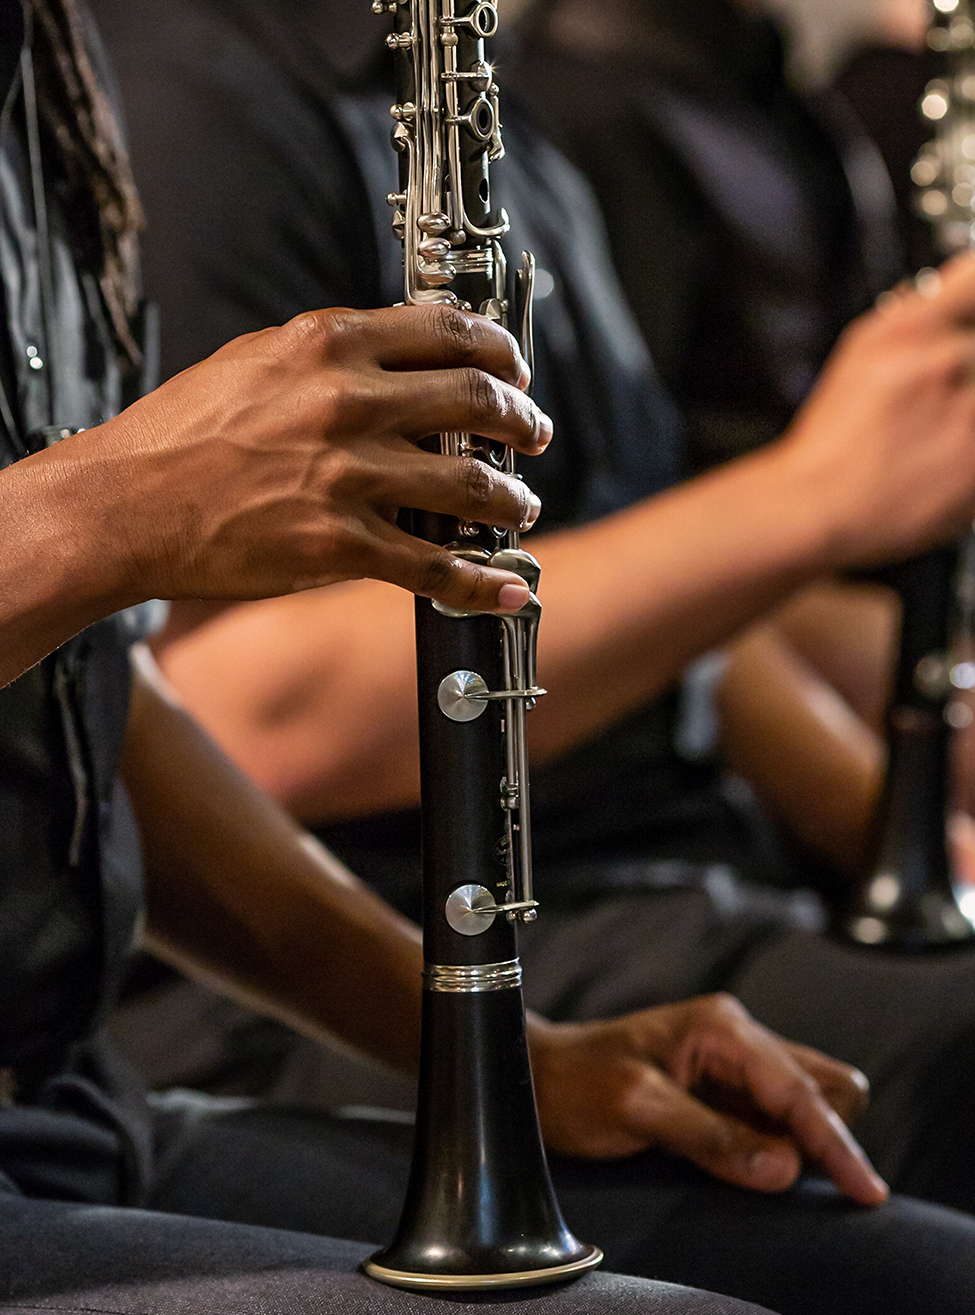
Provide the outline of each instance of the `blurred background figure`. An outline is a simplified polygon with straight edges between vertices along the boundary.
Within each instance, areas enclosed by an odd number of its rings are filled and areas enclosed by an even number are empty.
[[[769,8],[785,25],[791,36],[791,66],[801,84],[807,87],[823,86],[831,82],[853,52],[864,47],[882,46],[912,50],[920,49],[928,19],[927,0],[769,0]]]
[[[931,65],[922,48],[929,10],[924,0],[847,4],[765,0],[610,0],[596,9],[580,0],[539,0],[522,14],[518,84],[549,131],[586,174],[600,200],[618,273],[653,357],[689,428],[688,475],[768,442],[788,424],[844,326],[899,278],[934,260],[930,226],[917,219],[909,168],[925,135],[917,105]],[[886,590],[863,584],[815,591],[735,645],[716,689],[724,756],[811,852],[843,870],[859,870],[865,860],[864,818],[871,813],[882,756],[883,711],[897,617],[896,599]],[[828,83],[844,67],[838,87]]]
[[[539,0],[522,19],[519,85],[548,130],[587,175],[601,203],[617,270],[658,369],[690,425],[692,469],[701,469],[767,441],[782,431],[809,388],[842,328],[905,271],[889,179],[877,152],[844,102],[828,91],[798,92],[773,7],[754,0],[609,0],[596,8],[582,0]],[[868,30],[865,6],[849,6],[848,32]]]
[[[546,914],[523,940],[533,1004],[556,1017],[585,1017],[720,986],[747,989],[750,1006],[788,1032],[792,1014],[823,1049],[839,1031],[842,1052],[878,1079],[897,1073],[873,1103],[871,1149],[896,1146],[892,1171],[916,1191],[938,1192],[947,1151],[927,1156],[930,1055],[967,1028],[971,954],[926,967],[936,1024],[917,1012],[917,968],[845,959],[842,975],[826,942],[794,930],[819,916],[817,900],[773,889],[815,876],[828,892],[856,869],[879,779],[885,660],[893,621],[888,600],[824,586],[770,615],[797,582],[769,567],[769,542],[739,554],[764,506],[741,500],[719,517],[659,519],[662,492],[695,471],[765,444],[787,424],[844,324],[904,271],[891,190],[877,152],[833,96],[810,102],[788,82],[782,37],[767,15],[727,1],[582,4],[539,1],[501,61],[508,157],[497,173],[497,194],[513,218],[511,249],[532,248],[540,260],[536,394],[554,418],[558,440],[530,472],[550,533],[532,543],[543,564],[546,614],[540,658],[552,696],[532,714],[537,879]],[[167,371],[206,351],[208,341],[284,319],[307,304],[376,305],[401,298],[401,269],[383,198],[395,185],[383,32],[362,20],[359,0],[172,0],[163,12],[149,0],[96,0],[128,99],[138,177],[149,215],[147,282],[162,304]],[[420,892],[411,613],[390,592],[364,585],[207,616],[184,607],[159,643],[167,672],[190,708],[256,780],[310,822],[353,867],[402,908],[415,913]],[[654,374],[606,259],[601,222],[584,181],[535,129],[515,95],[540,107],[598,185],[626,291],[683,413],[683,425]],[[753,746],[755,783],[792,781],[774,805],[793,833],[786,837],[716,750],[711,699],[716,681],[725,723]],[[278,1038],[297,1084],[277,1091],[308,1093],[321,1072],[319,1057]],[[708,651],[764,611],[767,624],[748,640],[748,668]],[[806,720],[802,750],[779,700],[770,742],[755,715],[768,713],[776,662],[777,688]],[[722,473],[673,495],[681,507],[723,483]]]

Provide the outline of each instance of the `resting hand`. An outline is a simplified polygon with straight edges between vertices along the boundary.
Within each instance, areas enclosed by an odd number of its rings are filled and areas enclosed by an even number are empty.
[[[239,338],[103,425],[66,440],[39,459],[53,468],[74,462],[74,479],[60,473],[65,499],[75,494],[106,529],[105,569],[116,573],[116,594],[138,597],[239,599],[271,596],[368,575],[458,607],[512,611],[527,602],[527,587],[517,576],[472,565],[397,528],[396,515],[405,506],[516,529],[530,526],[540,507],[524,484],[472,458],[442,456],[418,449],[419,439],[443,431],[477,432],[530,454],[544,449],[552,426],[524,393],[529,374],[511,335],[482,317],[435,305],[370,311],[331,310],[302,315],[288,324]]]
[[[824,1170],[842,1192],[865,1206],[884,1201],[888,1189],[872,1169],[845,1124],[861,1110],[867,1099],[867,1081],[859,1071],[810,1049],[786,1042],[757,1023],[734,997],[715,995],[593,1023],[552,1024],[532,1016],[529,1037],[543,1135],[552,1151],[588,1157],[619,1157],[655,1147],[685,1156],[716,1177],[737,1185],[774,1193],[792,1185],[805,1160]]]

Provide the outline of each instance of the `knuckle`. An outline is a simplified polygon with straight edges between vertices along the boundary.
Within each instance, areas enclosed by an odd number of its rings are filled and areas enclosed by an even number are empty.
[[[293,549],[293,565],[296,578],[303,582],[317,582],[324,570],[333,578],[348,578],[352,569],[351,563],[357,560],[350,534],[331,517],[327,517],[306,534],[297,536]]]
[[[659,1074],[652,1070],[644,1071],[634,1065],[614,1068],[612,1083],[608,1085],[603,1098],[608,1112],[622,1127],[633,1127],[646,1120],[650,1111],[664,1108],[666,1100]]]
[[[782,1102],[784,1109],[794,1111],[815,1101],[821,1097],[821,1091],[817,1082],[808,1074],[802,1071],[793,1071],[784,1078],[782,1088]]]
[[[466,507],[473,511],[482,510],[492,503],[493,485],[492,476],[485,463],[475,458],[464,458],[461,462],[459,474],[463,489]]]
[[[321,503],[335,516],[350,516],[357,520],[363,513],[366,507],[375,503],[380,489],[380,481],[371,465],[354,452],[344,448],[338,447],[329,451],[316,470],[309,472],[309,480],[319,486]]]
[[[376,418],[375,398],[372,390],[367,383],[350,373],[344,373],[341,381],[331,389],[332,414],[335,421],[343,430],[362,430],[370,427],[370,422],[374,423]]]
[[[449,584],[456,573],[453,568],[453,561],[449,553],[439,552],[429,556],[423,561],[419,578],[419,588],[422,593],[436,595],[442,593],[445,587]]]
[[[497,420],[499,413],[502,409],[499,386],[492,376],[478,369],[468,368],[462,372],[461,383],[471,415],[472,426],[476,428]]]
[[[718,1024],[739,1027],[752,1021],[751,1016],[739,1000],[728,992],[716,992],[695,1002],[701,1013],[702,1020]]]
[[[328,308],[303,313],[294,318],[283,327],[294,341],[294,347],[299,350],[303,348],[321,357],[335,358],[345,353],[348,342],[355,339],[362,329],[363,312],[345,308]]]
[[[474,322],[469,315],[455,307],[439,304],[429,309],[435,335],[445,354],[452,358],[467,361],[477,353],[477,335]]]

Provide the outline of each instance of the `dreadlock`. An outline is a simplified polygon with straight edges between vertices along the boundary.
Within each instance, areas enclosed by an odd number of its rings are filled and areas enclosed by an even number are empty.
[[[142,358],[131,325],[139,300],[137,237],[144,221],[120,127],[93,67],[87,48],[85,28],[75,0],[25,0],[28,15],[33,17],[33,46],[39,115],[57,145],[73,237],[82,260],[97,272],[119,354],[125,364],[136,365]]]

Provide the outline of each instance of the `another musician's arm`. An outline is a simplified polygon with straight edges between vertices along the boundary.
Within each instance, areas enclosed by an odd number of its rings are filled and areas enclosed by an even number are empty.
[[[881,786],[884,761],[882,721],[896,633],[897,609],[894,594],[877,586],[832,583],[809,589],[774,615],[748,630],[728,647],[727,660],[716,689],[723,760],[748,781],[765,804],[813,854],[826,859],[838,873],[861,873],[872,841],[871,825]]]
[[[545,622],[539,633],[539,665],[551,697],[541,702],[530,720],[533,749],[539,759],[567,749],[665,687],[695,657],[742,628],[810,580],[837,567],[892,557],[951,533],[970,515],[975,481],[975,396],[968,364],[975,355],[975,333],[963,317],[975,300],[975,263],[967,258],[953,268],[939,298],[912,297],[856,325],[787,438],[762,452],[589,526],[531,541],[543,567]],[[236,613],[172,646],[163,662],[188,703],[246,770],[302,816],[319,821],[412,802],[417,794],[411,627],[408,603],[383,587],[367,584]],[[341,649],[331,645],[341,629]]]

